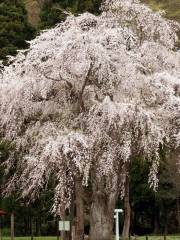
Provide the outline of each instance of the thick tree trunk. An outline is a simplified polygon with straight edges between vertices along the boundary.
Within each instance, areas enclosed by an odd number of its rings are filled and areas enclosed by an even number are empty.
[[[75,240],[83,240],[84,238],[84,208],[83,195],[83,191],[82,182],[77,180],[75,184],[75,195],[76,209],[76,213],[75,230]]]
[[[90,240],[113,240],[113,231],[114,215],[114,211],[117,198],[117,188],[113,186],[114,188],[109,192],[104,189],[105,188],[103,180],[95,177],[92,184],[93,197],[93,201],[91,206],[90,223]]]
[[[122,235],[123,239],[125,240],[129,238],[130,227],[131,213],[130,203],[129,194],[129,176],[127,176],[126,179],[125,188],[124,205],[124,223]]]
[[[101,199],[97,197],[93,202],[92,204],[91,211],[91,217],[90,224],[91,228],[90,233],[90,240],[112,240],[113,238],[113,223],[114,213],[113,211],[115,207],[115,202],[111,208],[110,210],[109,207],[108,207],[110,199],[105,199],[102,197]]]

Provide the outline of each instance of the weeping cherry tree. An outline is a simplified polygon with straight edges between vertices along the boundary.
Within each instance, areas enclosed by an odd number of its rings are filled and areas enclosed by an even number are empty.
[[[118,196],[124,194],[124,184],[126,176],[125,165],[135,157],[142,156],[150,163],[149,180],[150,187],[157,189],[158,183],[159,149],[165,146],[172,150],[178,148],[180,144],[180,52],[176,48],[178,24],[163,18],[162,13],[155,13],[137,0],[105,0],[101,6],[102,13],[98,16],[86,13],[76,17],[72,15],[68,16],[66,21],[52,29],[43,32],[30,42],[30,48],[24,51],[20,51],[16,57],[9,57],[10,66],[1,66],[0,83],[0,122],[2,138],[12,141],[15,145],[15,150],[5,164],[7,176],[11,171],[5,190],[6,195],[16,191],[23,197],[28,197],[32,200],[36,199],[46,187],[49,179],[53,177],[56,184],[54,191],[54,203],[51,210],[57,215],[63,215],[64,210],[70,207],[71,202],[76,182],[80,183],[81,187],[91,186],[90,235],[90,240],[110,240],[113,236],[113,213]]]

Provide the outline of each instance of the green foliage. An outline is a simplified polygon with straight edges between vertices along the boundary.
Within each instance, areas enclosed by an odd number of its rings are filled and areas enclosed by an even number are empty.
[[[0,162],[1,162],[7,159],[9,155],[10,150],[12,149],[12,144],[11,146],[10,142],[6,141],[1,141],[0,144]]]
[[[176,184],[179,181],[180,177],[175,171],[176,165],[172,161],[167,158],[169,151],[160,149],[161,158],[159,172],[159,184],[158,188],[156,192],[149,188],[148,180],[149,170],[149,163],[140,158],[135,159],[131,164],[130,169],[130,198],[131,208],[133,213],[132,224],[132,231],[137,234],[146,234],[151,233],[154,231],[158,231],[159,235],[165,231],[165,226],[167,226],[170,232],[177,232],[176,206],[176,200],[179,193]],[[155,229],[155,221],[157,225],[157,229]]]
[[[35,32],[34,28],[30,26],[27,20],[27,16],[23,3],[19,0],[0,0],[0,60],[5,60],[7,55],[13,55],[15,54],[17,49],[27,48],[27,44],[24,40],[30,40]]]
[[[45,1],[45,3],[42,9],[40,19],[41,17],[41,21],[40,28],[50,27],[62,21],[66,18],[66,16],[63,12],[63,10],[66,10],[72,12],[73,14],[77,14],[88,11],[98,15],[101,2],[101,0],[83,0],[85,1],[77,0],[52,0],[50,1]]]
[[[153,10],[157,11],[161,10],[165,10],[166,13],[166,17],[170,19],[177,20],[175,21],[180,21],[180,1],[178,0],[150,0],[150,1],[148,0],[144,0],[142,1],[150,5]]]
[[[1,141],[0,139],[0,185],[2,184],[3,178],[3,169],[2,164],[9,156],[9,154],[13,146],[11,146],[13,145],[9,143],[11,142],[5,141]]]
[[[65,15],[62,11],[62,9],[58,4],[48,3],[50,4],[45,4],[43,8],[42,7],[41,16],[40,14],[41,21],[40,28],[45,28],[50,27],[56,24],[57,23],[64,21],[66,16]]]
[[[131,207],[134,215],[134,219],[132,219],[133,224],[132,225],[132,231],[136,233],[137,234],[144,234],[149,233],[153,231],[152,226],[153,213],[154,201],[154,193],[152,189],[151,190],[148,183],[149,167],[149,163],[142,158],[138,158],[131,162],[130,171],[130,197]]]
[[[10,213],[13,212],[15,213],[15,232],[16,236],[22,236],[30,235],[31,231],[31,220],[35,226],[38,224],[38,228],[34,226],[34,235],[43,235],[52,234],[56,233],[57,223],[53,216],[50,213],[51,208],[53,199],[53,193],[51,190],[54,186],[54,180],[53,176],[47,188],[47,192],[41,194],[40,198],[34,202],[27,205],[28,199],[18,199],[18,193],[11,196],[4,198],[1,194],[0,203],[0,209],[7,211],[8,215],[3,217],[2,222],[3,220],[3,230],[2,232],[3,236],[10,236],[9,228],[10,224]],[[2,163],[8,159],[10,152],[14,149],[15,145],[7,141],[0,141],[0,193],[3,186],[4,187],[3,183],[4,175],[4,169]],[[13,162],[16,162],[15,158]],[[19,157],[21,156],[16,156]]]
[[[88,11],[97,14],[99,13],[99,9],[101,4],[101,0],[50,0],[46,0],[40,16],[41,20],[40,28],[50,27],[64,20],[66,16],[62,13],[62,9],[65,9],[70,11],[74,14],[82,13],[83,12]],[[180,21],[180,1],[178,0],[142,0],[142,2],[147,3],[154,11],[165,10],[166,12],[166,17],[173,20]]]

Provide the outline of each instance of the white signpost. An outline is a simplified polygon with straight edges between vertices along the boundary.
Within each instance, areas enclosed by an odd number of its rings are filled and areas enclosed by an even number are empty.
[[[116,240],[119,240],[119,213],[123,213],[123,209],[116,209],[114,210],[115,212],[114,218],[116,219]]]
[[[65,238],[65,232],[70,231],[70,221],[59,221],[59,230],[61,233],[61,239],[64,240]]]
[[[70,221],[59,221],[59,231],[70,231]]]

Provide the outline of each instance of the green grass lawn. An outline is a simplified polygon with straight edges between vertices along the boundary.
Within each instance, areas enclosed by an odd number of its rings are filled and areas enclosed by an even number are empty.
[[[57,240],[57,237],[34,237],[34,240]],[[16,237],[15,240],[31,240],[31,237]],[[4,237],[1,239],[6,240],[10,240],[10,238],[8,237]]]
[[[148,236],[148,240],[164,240],[164,237],[162,236]],[[180,240],[180,235],[178,236],[168,236],[167,235],[166,240]],[[146,240],[146,237],[139,237],[136,239],[141,240]]]
[[[57,237],[34,237],[34,240],[57,240]],[[148,236],[148,240],[164,240],[164,237],[162,236]],[[180,235],[178,236],[168,236],[167,235],[166,240],[180,240]],[[16,237],[15,240],[31,240],[31,237]],[[138,237],[135,239],[140,240],[146,240],[146,237],[144,236],[142,237]],[[3,237],[3,240],[10,240],[10,238],[8,237]],[[136,238],[132,237],[131,240],[132,238],[132,240]]]

